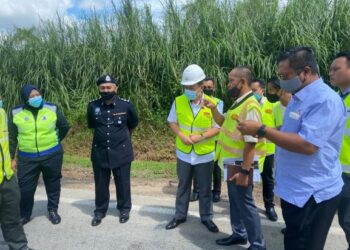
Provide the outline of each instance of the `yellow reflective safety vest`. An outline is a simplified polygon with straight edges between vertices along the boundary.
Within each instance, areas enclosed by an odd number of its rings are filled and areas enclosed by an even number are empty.
[[[275,128],[275,121],[273,111],[274,103],[269,102],[267,98],[265,98],[264,102],[261,107],[262,115],[262,121],[266,126],[271,128]],[[275,144],[268,140],[266,140],[266,156],[273,155],[275,152]],[[259,158],[259,169],[260,173],[262,173],[265,159],[265,156],[263,156]]]
[[[283,118],[285,110],[285,106],[284,108],[280,102],[277,102],[275,106],[273,107],[273,111],[274,115],[275,123],[276,128],[280,128],[282,126],[283,122]]]
[[[14,174],[14,171],[12,170],[11,163],[11,159],[9,149],[9,140],[8,135],[7,118],[6,113],[4,109],[0,108],[0,185],[4,180],[5,177],[8,180],[10,180]]]
[[[262,122],[268,127],[273,128],[277,127],[275,125],[275,120],[273,112],[274,103],[269,102],[267,98],[265,98],[265,100],[261,108],[262,114]],[[267,140],[266,141],[266,155],[271,155],[275,153],[275,144]]]
[[[350,94],[348,94],[344,101],[347,111],[347,119],[346,123],[345,128],[342,145],[340,156],[340,161],[342,165],[343,171],[345,173],[350,174]]]
[[[243,158],[243,152],[246,144],[242,135],[236,128],[237,124],[237,120],[241,121],[245,121],[248,113],[250,110],[255,109],[262,117],[261,109],[259,104],[253,95],[249,95],[247,98],[237,105],[232,108],[228,110],[225,120],[220,130],[218,142],[218,148],[216,152],[215,159],[219,161],[221,167],[225,159]],[[262,157],[266,155],[265,139],[261,137],[255,147],[255,154],[257,158]]]
[[[17,138],[18,140],[19,155],[26,157],[32,158],[47,155],[52,153],[56,151],[61,148],[61,146],[56,129],[57,114],[56,113],[57,108],[54,104],[45,103],[42,108],[38,110],[38,113],[36,119],[31,111],[23,108],[22,106],[12,109],[13,123],[17,126],[18,132]]]
[[[211,110],[203,105],[197,115],[195,117],[194,115],[188,99],[185,95],[181,95],[175,99],[176,114],[180,132],[187,136],[194,134],[199,135],[203,133],[209,129],[213,127],[214,122]],[[185,145],[177,135],[176,140],[176,145],[177,149],[184,153],[189,154],[193,150],[198,155],[204,155],[215,151],[215,137],[212,137],[192,145]],[[203,97],[210,100],[214,103],[217,104],[216,100],[206,95]]]
[[[218,105],[220,101],[221,102],[223,103],[224,102],[220,99],[212,96],[211,98],[213,98],[217,103]],[[214,137],[215,139],[215,141],[217,141],[219,137],[219,134],[218,134]]]

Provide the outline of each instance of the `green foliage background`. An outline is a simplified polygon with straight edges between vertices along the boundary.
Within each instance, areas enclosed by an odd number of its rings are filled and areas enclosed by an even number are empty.
[[[95,81],[102,73],[109,73],[118,77],[120,84],[120,95],[130,99],[135,104],[142,120],[146,122],[164,121],[173,99],[182,92],[180,84],[181,73],[188,64],[197,63],[205,69],[206,74],[218,78],[219,98],[224,93],[228,72],[236,65],[243,64],[251,66],[257,76],[264,78],[271,77],[275,71],[275,57],[282,51],[289,47],[302,44],[311,46],[315,49],[322,75],[327,76],[329,64],[333,55],[341,50],[350,50],[350,0],[291,0],[284,6],[280,6],[278,0],[247,0],[235,1],[197,0],[179,8],[174,1],[164,1],[164,12],[161,20],[155,21],[150,8],[146,5],[142,8],[136,8],[134,2],[130,0],[123,1],[111,4],[110,10],[103,15],[87,15],[84,19],[74,23],[67,23],[58,16],[55,21],[44,22],[38,27],[30,29],[18,29],[0,39],[0,92],[9,107],[20,102],[18,92],[23,83],[28,82],[38,85],[44,91],[45,99],[57,103],[74,123],[81,124],[85,123],[85,109],[88,101],[98,97]]]

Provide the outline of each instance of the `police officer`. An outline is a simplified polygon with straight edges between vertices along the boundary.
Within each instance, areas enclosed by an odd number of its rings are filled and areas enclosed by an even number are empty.
[[[57,212],[59,202],[61,187],[61,173],[63,157],[63,151],[61,142],[69,130],[69,126],[64,116],[60,113],[55,105],[44,101],[38,88],[32,85],[25,85],[21,90],[21,97],[24,104],[13,108],[10,115],[9,124],[10,146],[10,152],[12,160],[12,167],[17,167],[18,171],[17,173],[21,194],[20,210],[21,209],[22,224],[28,223],[31,217],[34,201],[34,196],[38,182],[39,175],[42,173],[48,199],[47,209],[49,213],[48,217],[52,224],[60,224],[61,218]],[[17,162],[15,156],[18,145],[18,149]]]
[[[22,226],[20,222],[20,212],[19,208],[20,198],[20,193],[16,177],[14,171],[11,166],[11,160],[9,150],[9,148],[7,118],[6,113],[2,107],[2,99],[0,96],[0,222],[3,236],[10,249],[17,250],[23,249],[24,250],[29,250],[26,237]]]
[[[124,223],[128,221],[131,208],[130,175],[130,171],[131,163],[134,159],[131,138],[132,132],[138,124],[138,118],[135,110],[133,104],[126,100],[121,98],[116,95],[118,88],[116,79],[109,75],[104,75],[99,78],[97,83],[101,98],[88,104],[87,115],[88,127],[94,129],[91,157],[93,166],[95,186],[95,207],[94,216],[92,220],[92,226],[98,226],[106,214],[108,208],[110,196],[109,187],[111,171],[113,174],[117,192],[117,208],[120,212],[119,223]]]

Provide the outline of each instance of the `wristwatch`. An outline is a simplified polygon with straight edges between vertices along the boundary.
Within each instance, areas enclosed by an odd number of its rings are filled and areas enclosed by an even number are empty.
[[[250,171],[242,167],[240,171],[242,174],[247,176],[248,174],[249,176]]]
[[[266,126],[266,125],[263,124],[258,130],[257,132],[257,136],[260,137],[264,137],[266,133],[266,128],[265,130]]]

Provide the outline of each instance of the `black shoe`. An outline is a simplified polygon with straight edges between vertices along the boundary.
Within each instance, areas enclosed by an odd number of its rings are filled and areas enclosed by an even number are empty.
[[[55,225],[60,223],[61,222],[61,218],[59,214],[58,215],[57,211],[53,210],[49,210],[48,213],[48,217],[51,222],[51,223]]]
[[[227,246],[238,244],[246,244],[247,242],[247,238],[243,238],[234,234],[231,235],[231,236],[221,239],[216,240],[216,244],[220,245]]]
[[[282,228],[281,231],[282,234],[285,234],[286,232],[286,228]]]
[[[120,212],[119,222],[122,223],[126,223],[129,219],[129,212]]]
[[[213,193],[212,197],[212,201],[215,203],[216,203],[220,201],[220,193]]]
[[[208,221],[202,221],[202,225],[203,223],[207,228],[210,231],[215,233],[219,232],[219,230],[215,223],[211,220],[206,220]]]
[[[101,224],[102,220],[104,217],[103,215],[97,215],[95,214],[91,222],[91,225],[94,226],[99,226],[97,225]]]
[[[20,222],[22,226],[26,224],[30,221],[30,216],[29,218],[25,217],[24,217],[20,219]]]
[[[266,247],[262,247],[254,246],[251,245],[247,250],[266,250]]]
[[[191,195],[190,201],[193,202],[198,200],[199,198],[199,194],[200,193],[196,192],[193,191]]]
[[[166,225],[166,230],[174,229],[175,228],[180,224],[185,222],[186,220],[187,219],[183,219],[179,220],[174,218]]]
[[[277,221],[278,217],[276,212],[275,211],[274,207],[268,207],[270,208],[266,208],[266,214],[267,218],[271,221]]]

